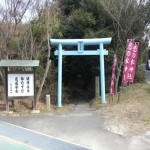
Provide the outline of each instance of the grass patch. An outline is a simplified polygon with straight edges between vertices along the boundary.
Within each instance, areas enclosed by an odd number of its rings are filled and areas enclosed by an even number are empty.
[[[66,104],[64,104],[63,107],[56,107],[55,110],[57,114],[62,114],[68,112],[68,105]]]
[[[99,108],[97,112],[102,114],[107,117],[106,118],[106,128],[111,131],[122,135],[128,135],[126,136],[133,135],[138,135],[144,133],[148,130],[150,129],[150,84],[144,83],[140,83],[136,84],[133,84],[126,87],[122,88],[118,102],[118,94],[116,94],[112,102],[111,98],[108,94],[106,97],[107,103],[105,107],[101,107],[100,100],[98,101],[100,102],[92,102],[92,107]]]

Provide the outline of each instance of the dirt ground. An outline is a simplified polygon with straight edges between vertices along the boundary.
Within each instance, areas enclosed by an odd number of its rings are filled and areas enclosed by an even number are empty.
[[[97,110],[97,112],[104,115],[106,119],[105,125],[106,129],[118,134],[126,136],[133,136],[140,135],[144,133],[149,130],[150,130],[150,85],[148,84],[142,83],[144,84],[137,84],[131,85],[122,89],[118,103],[118,95],[116,95],[114,99],[111,103],[101,106]],[[106,98],[109,102],[110,97]]]
[[[33,110],[32,101],[31,99],[21,99],[23,100],[18,100],[10,101],[9,104],[9,112],[10,113],[6,112],[6,107],[5,102],[4,100],[0,100],[0,115],[11,115],[16,116],[23,115],[27,115],[31,114],[32,110]],[[37,106],[38,106],[38,108],[40,111],[42,113],[46,112],[46,105],[42,102],[40,101]]]

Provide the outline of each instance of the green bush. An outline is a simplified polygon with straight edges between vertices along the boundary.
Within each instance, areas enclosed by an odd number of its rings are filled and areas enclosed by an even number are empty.
[[[138,82],[145,82],[146,81],[145,72],[142,66],[140,65],[138,65],[136,69],[135,80],[133,81]]]

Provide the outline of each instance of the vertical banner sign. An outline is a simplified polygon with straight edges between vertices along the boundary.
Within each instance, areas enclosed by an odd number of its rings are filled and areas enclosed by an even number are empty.
[[[117,62],[117,56],[115,54],[114,57],[112,68],[112,74],[111,81],[110,92],[110,96],[112,96],[113,98],[114,94],[114,87],[115,73],[115,69]]]
[[[128,75],[128,82],[134,82],[134,79],[136,67],[138,55],[139,45],[139,43],[134,43],[132,53],[130,65]]]
[[[124,61],[124,65],[123,76],[122,80],[123,84],[126,84],[128,80],[128,74],[131,62],[132,58],[132,52],[134,44],[134,40],[131,39],[127,41],[127,46],[126,53]]]

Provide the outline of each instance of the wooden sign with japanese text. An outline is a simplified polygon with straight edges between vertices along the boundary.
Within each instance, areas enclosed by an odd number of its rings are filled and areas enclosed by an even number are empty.
[[[33,97],[34,95],[34,73],[8,73],[7,76],[7,94],[9,100],[9,97]]]

